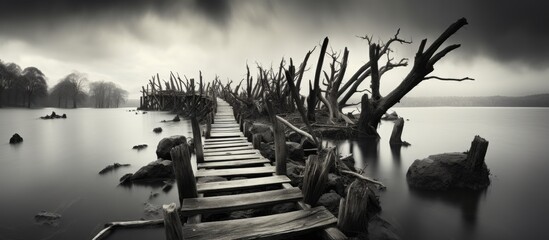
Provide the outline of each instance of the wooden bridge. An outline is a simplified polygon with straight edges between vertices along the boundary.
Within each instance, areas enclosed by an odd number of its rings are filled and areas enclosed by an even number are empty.
[[[221,99],[217,104],[217,112],[213,119],[213,124],[207,124],[208,138],[204,141],[204,146],[199,142],[196,147],[197,163],[197,171],[193,172],[187,147],[182,145],[172,149],[172,157],[176,171],[176,177],[179,190],[180,204],[179,214],[187,217],[186,223],[181,227],[175,204],[164,206],[165,224],[167,239],[284,239],[317,231],[325,239],[347,239],[335,226],[338,220],[323,206],[313,208],[302,202],[303,195],[300,189],[289,184],[291,180],[285,174],[277,174],[277,169],[254,148],[241,131],[239,123],[234,119],[232,107]],[[205,214],[226,213],[242,210],[272,206],[277,204],[294,202],[300,210],[284,213],[243,219],[209,222],[201,222],[201,215]],[[195,183],[197,178],[208,177],[237,177],[246,177],[242,179],[219,182]],[[243,193],[237,191],[255,189],[255,191]],[[195,138],[199,136],[193,128]]]

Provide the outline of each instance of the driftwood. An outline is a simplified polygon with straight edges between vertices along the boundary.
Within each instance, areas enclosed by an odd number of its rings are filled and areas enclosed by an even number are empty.
[[[316,143],[317,143],[317,139],[315,138],[310,134],[305,131],[302,130],[293,125],[286,120],[279,116],[276,116],[276,117],[279,121],[283,123],[290,128],[303,136],[307,137],[310,140]]]

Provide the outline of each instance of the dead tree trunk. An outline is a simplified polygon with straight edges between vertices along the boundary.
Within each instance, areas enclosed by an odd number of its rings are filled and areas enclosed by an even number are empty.
[[[322,67],[328,43],[328,38],[326,37],[323,42],[320,53],[319,54],[319,59],[317,65],[316,71],[315,73],[314,84],[312,88],[310,86],[310,90],[307,109],[307,118],[310,122],[314,122],[315,120],[315,110],[317,103],[317,97],[320,92],[320,77],[322,73]]]
[[[383,114],[397,103],[409,92],[420,83],[424,80],[435,79],[445,81],[453,81],[474,80],[468,77],[459,79],[451,78],[442,78],[434,76],[426,76],[434,71],[434,65],[448,53],[461,46],[458,44],[448,46],[437,53],[439,49],[446,40],[460,29],[467,24],[466,18],[462,18],[450,25],[425,51],[427,39],[422,40],[414,60],[414,65],[408,74],[397,87],[386,96],[382,97],[379,95],[379,79],[372,79],[372,97],[370,100],[367,94],[364,94],[362,98],[362,110],[358,124],[359,135],[363,137],[378,137],[377,128]],[[376,57],[376,51],[370,55],[371,58]],[[374,76],[374,71],[378,71],[378,69],[371,68]]]
[[[391,134],[390,141],[389,141],[391,145],[401,145],[404,143],[401,139],[401,137],[404,125],[404,119],[401,117],[394,122],[394,126]]]

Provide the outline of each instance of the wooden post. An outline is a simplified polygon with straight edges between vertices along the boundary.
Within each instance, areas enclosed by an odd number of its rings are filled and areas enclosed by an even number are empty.
[[[324,160],[318,159],[318,156],[314,155],[309,156],[305,166],[302,191],[304,195],[304,202],[314,207],[323,193],[327,186],[328,182],[328,176],[330,169],[335,163],[336,158],[334,149],[332,149],[328,151]]]
[[[195,115],[191,116],[191,122],[193,134],[193,139],[195,146],[195,152],[197,163],[202,163],[204,162],[204,158],[202,140],[200,127],[197,119]]]
[[[239,123],[239,128],[242,133],[244,130],[244,122],[242,116],[240,116],[238,120],[240,121],[238,121]]]
[[[276,174],[279,175],[286,175],[286,159],[287,153],[286,146],[286,142],[284,130],[284,124],[279,121],[280,120],[275,120],[274,129],[275,154],[276,164]]]
[[[367,207],[368,207],[371,190],[367,186],[366,181],[358,179],[354,179],[356,180],[350,184],[347,190],[346,198],[341,198],[340,202],[338,218],[338,228],[344,232],[348,236],[354,236],[361,233],[367,233],[368,225]]]
[[[165,230],[166,236],[166,240],[182,240],[184,239],[183,234],[182,224],[177,211],[176,204],[174,203],[170,203],[172,204],[167,204],[163,205],[164,223]]]
[[[484,164],[484,163],[488,145],[489,142],[487,141],[483,138],[477,135],[476,135],[474,139],[471,144],[471,146],[467,155],[467,161],[469,161],[470,165],[471,171],[481,170]]]
[[[205,139],[209,139],[211,136],[211,123],[212,115],[211,113],[207,115],[206,128],[205,135],[204,133]]]
[[[198,196],[195,177],[194,176],[193,169],[191,163],[191,158],[188,145],[186,141],[180,145],[173,148],[170,152],[173,164],[176,181],[178,188],[179,200],[181,205],[182,200],[186,198],[195,198]]]
[[[401,137],[404,125],[404,119],[401,117],[395,121],[394,125],[390,139],[390,144],[402,144],[403,142],[401,139]]]
[[[260,149],[262,138],[263,137],[259,134],[253,134],[253,139],[252,141],[254,150],[255,149]]]

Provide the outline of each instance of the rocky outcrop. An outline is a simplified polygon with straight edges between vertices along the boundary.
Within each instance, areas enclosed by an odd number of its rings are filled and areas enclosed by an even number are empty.
[[[253,136],[253,134],[257,134],[261,135],[261,138],[263,142],[267,143],[272,142],[274,141],[274,137],[273,132],[268,124],[260,123],[254,122],[249,130]]]
[[[15,144],[23,142],[23,138],[17,133],[16,133],[10,138],[9,143],[11,144]]]
[[[157,127],[153,129],[153,132],[158,133],[160,133],[164,130],[160,127]]]
[[[141,145],[136,145],[132,147],[132,149],[141,150],[149,146],[146,144],[139,144]]]
[[[124,183],[128,183],[136,181],[158,181],[167,179],[171,179],[175,178],[173,168],[172,161],[168,160],[159,159],[154,161],[143,167],[133,174],[129,175],[129,174],[124,175],[120,180],[122,184]]]
[[[131,166],[129,165],[131,164],[126,164],[114,163],[114,164],[106,166],[106,167],[99,172],[99,174],[103,174],[107,173],[111,171],[113,171],[121,167]]]
[[[51,115],[48,115],[40,117],[42,119],[58,119],[60,118],[65,119],[67,118],[66,114],[58,115],[53,111],[52,111]]]
[[[185,137],[185,136],[180,135],[176,135],[167,138],[163,138],[157,145],[156,154],[158,158],[166,159],[167,160],[171,160],[170,150],[174,147],[179,145],[187,141]]]
[[[415,161],[409,168],[406,176],[409,186],[414,188],[428,190],[445,190],[455,188],[478,189],[486,188],[490,184],[489,171],[484,161],[485,156],[488,145],[488,141],[478,136],[476,136],[471,145],[469,152],[463,153],[445,153],[436,155],[432,155],[424,159]]]
[[[337,216],[338,213],[341,196],[335,192],[331,191],[332,192],[325,193],[320,197],[317,203],[319,206],[323,206],[327,209],[333,214]]]

